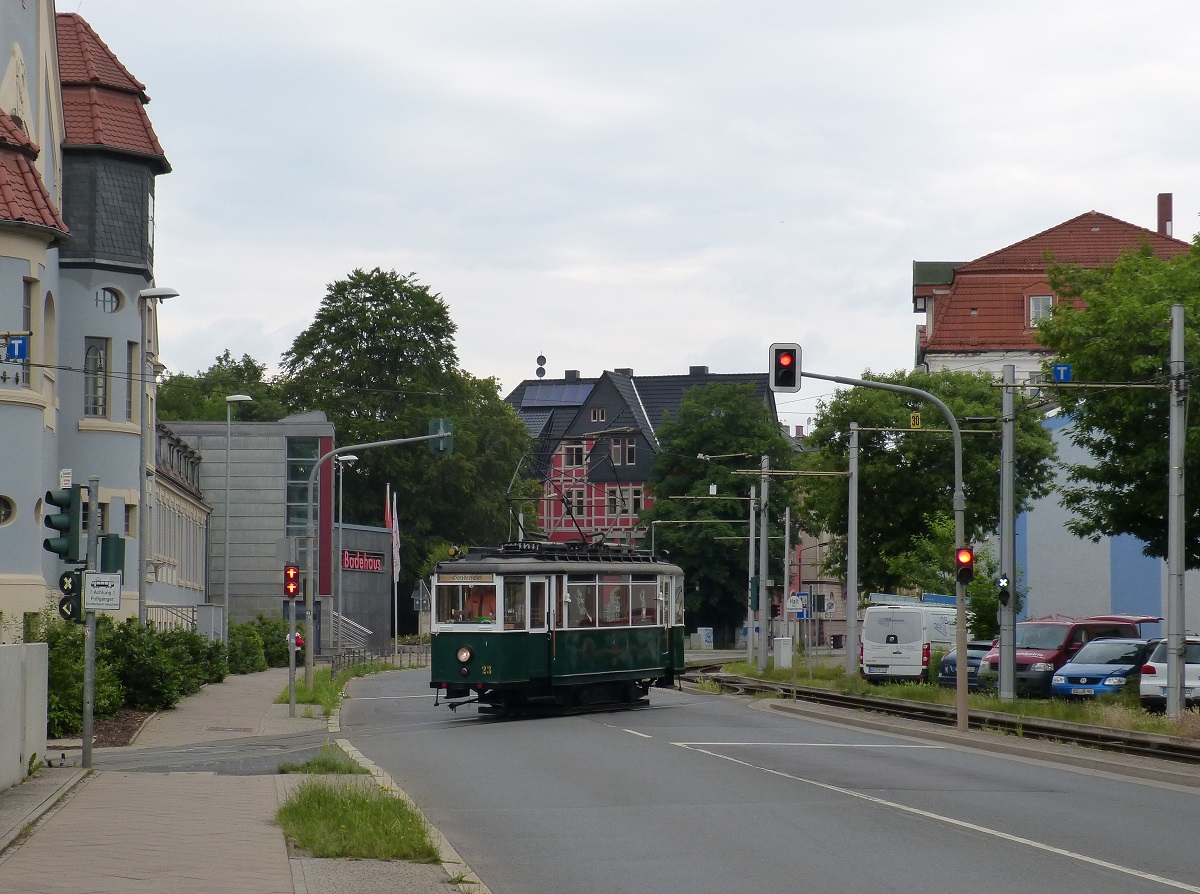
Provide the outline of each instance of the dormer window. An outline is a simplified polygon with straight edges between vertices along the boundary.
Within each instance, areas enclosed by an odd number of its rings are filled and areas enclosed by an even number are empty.
[[[1029,297],[1029,328],[1036,328],[1039,324],[1041,320],[1049,318],[1053,305],[1053,295],[1035,295]]]
[[[605,422],[606,416],[605,409],[601,407],[595,407],[590,410],[590,421],[593,423],[601,423]]]

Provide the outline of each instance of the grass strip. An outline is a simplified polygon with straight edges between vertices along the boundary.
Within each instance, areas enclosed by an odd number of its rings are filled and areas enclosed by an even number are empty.
[[[326,743],[319,751],[317,756],[302,763],[288,762],[282,763],[277,767],[280,774],[319,774],[323,775],[344,774],[369,774],[368,770],[352,759],[337,745]]]
[[[277,810],[276,820],[289,842],[319,858],[335,858],[399,860],[421,863],[439,863],[440,856],[431,839],[427,822],[405,802],[374,786],[344,785],[313,779],[301,782]]]

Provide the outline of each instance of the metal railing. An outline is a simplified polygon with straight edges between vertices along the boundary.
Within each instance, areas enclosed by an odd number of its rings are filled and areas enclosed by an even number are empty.
[[[340,639],[343,650],[366,649],[373,631],[347,617],[336,612],[332,612],[332,626],[334,631],[339,631],[339,621],[340,623]]]
[[[184,628],[195,630],[197,626],[197,611],[195,606],[164,604],[146,604],[147,623],[160,633],[179,628]]]
[[[400,644],[395,651],[382,651],[365,647],[357,648],[344,648],[330,657],[333,675],[352,666],[363,665],[373,668],[378,668],[387,666],[405,668],[430,666],[430,646],[427,642],[418,644]]]

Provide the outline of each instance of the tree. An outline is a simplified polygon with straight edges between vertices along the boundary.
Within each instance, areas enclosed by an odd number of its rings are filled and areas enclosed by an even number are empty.
[[[266,366],[248,355],[243,355],[240,361],[235,361],[227,348],[207,371],[199,371],[194,375],[179,373],[168,376],[157,390],[158,417],[164,421],[183,420],[222,421],[226,420],[226,397],[235,394],[248,394],[254,399],[237,409],[237,419],[245,421],[276,421],[288,413],[274,382],[266,376]]]
[[[914,544],[931,532],[926,518],[952,505],[954,485],[952,440],[938,411],[915,396],[861,387],[837,392],[830,401],[819,403],[817,421],[807,441],[817,449],[803,455],[805,469],[844,472],[848,467],[849,423],[859,423],[859,458],[858,579],[864,591],[893,592],[904,583],[887,563],[914,549]],[[997,529],[999,512],[999,430],[993,426],[994,434],[963,434],[963,485],[966,509],[964,519],[967,542],[978,542]],[[1001,394],[989,374],[945,371],[933,372],[916,371],[864,378],[908,386],[934,394],[946,404],[957,419],[1000,416]],[[1017,513],[1050,491],[1055,447],[1038,413],[1017,411],[1015,495]],[[805,478],[800,519],[806,532],[829,532],[835,542],[826,555],[826,569],[837,572],[845,568],[848,492],[845,478]],[[912,413],[923,413],[927,428],[909,432]]]
[[[449,418],[455,425],[453,453],[434,457],[423,443],[362,451],[344,476],[346,515],[363,523],[383,523],[385,487],[390,484],[396,493],[399,522],[404,543],[403,586],[410,586],[439,543],[492,544],[513,536],[509,500],[519,502],[538,490],[535,483],[512,479],[519,460],[529,447],[529,435],[513,409],[500,398],[495,379],[478,379],[459,369],[453,338],[456,330],[444,300],[411,275],[355,269],[348,278],[331,284],[311,325],[299,335],[283,357],[282,390],[288,405],[297,410],[323,409],[335,426],[340,444],[349,445],[427,435],[430,419]]]
[[[667,418],[657,431],[659,444],[648,483],[655,502],[640,514],[639,522],[653,526],[655,547],[684,569],[688,588],[686,606],[689,623],[726,631],[743,625],[746,617],[748,540],[748,495],[758,477],[735,473],[737,469],[758,468],[762,454],[770,457],[771,469],[785,469],[794,466],[794,446],[784,437],[766,404],[749,385],[711,384],[686,391],[675,416]],[[777,520],[792,499],[792,484],[775,479],[769,490],[771,518]],[[772,567],[782,570],[781,548],[773,550]],[[711,484],[725,500],[708,500]]]
[[[1059,297],[1050,318],[1040,323],[1037,338],[1071,366],[1074,382],[1158,384],[1156,389],[1105,388],[1061,389],[1057,399],[1071,419],[1067,437],[1088,454],[1087,462],[1068,465],[1061,503],[1076,515],[1067,526],[1074,534],[1092,539],[1130,533],[1144,542],[1146,556],[1165,558],[1167,546],[1169,392],[1166,386],[1170,348],[1169,322],[1172,304],[1185,307],[1185,356],[1193,366],[1200,350],[1200,236],[1190,251],[1167,260],[1155,256],[1149,247],[1123,255],[1111,266],[1089,269],[1061,265],[1050,268],[1050,284]],[[1200,567],[1200,504],[1192,500],[1185,521],[1186,567]],[[1200,468],[1200,427],[1192,416],[1186,430],[1185,471],[1191,473]]]

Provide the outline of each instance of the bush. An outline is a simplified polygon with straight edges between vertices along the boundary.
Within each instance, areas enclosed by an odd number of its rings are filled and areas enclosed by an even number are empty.
[[[55,618],[45,617],[38,632],[48,645],[48,714],[47,735],[51,738],[60,738],[79,733],[82,728],[84,661],[84,628],[80,625]],[[114,716],[124,704],[124,692],[117,673],[98,653],[95,668],[93,708],[93,717],[101,719]]]
[[[266,670],[267,666],[262,640],[254,623],[239,623],[229,625],[228,669],[230,673],[243,674]]]
[[[218,641],[211,640],[189,628],[175,628],[161,634],[164,645],[181,672],[181,684],[184,695],[192,694],[208,683],[219,683],[229,674],[225,646]]]
[[[268,619],[261,612],[251,624],[258,633],[263,645],[263,652],[268,667],[287,667],[289,663],[287,636],[289,629],[289,623],[282,619]],[[304,626],[298,623],[297,630],[303,636]]]
[[[107,615],[97,618],[97,656],[103,652],[106,658],[116,669],[125,691],[126,706],[140,710],[153,711],[171,708],[186,694],[185,681],[192,671],[180,663],[179,656],[172,653],[164,636],[149,626],[140,626],[135,617],[117,625]]]

